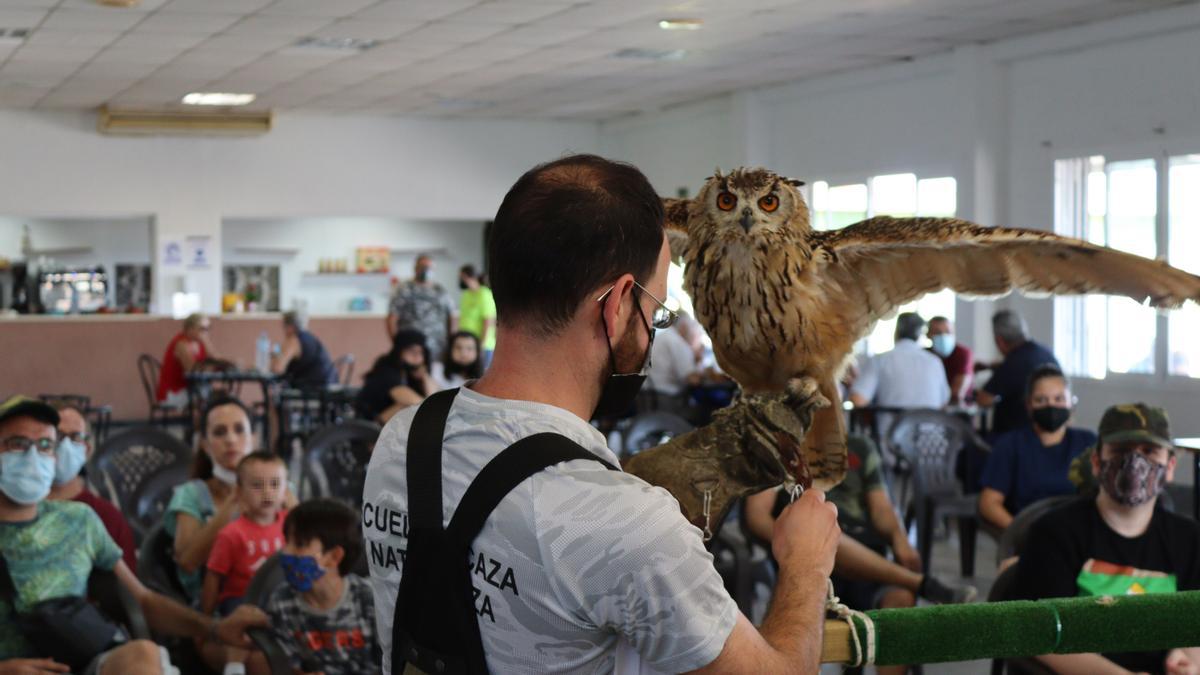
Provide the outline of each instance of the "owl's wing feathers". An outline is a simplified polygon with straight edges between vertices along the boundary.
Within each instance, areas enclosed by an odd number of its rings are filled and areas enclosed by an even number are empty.
[[[688,237],[688,222],[693,201],[689,199],[663,198],[663,202],[665,217],[665,228],[672,259],[677,261],[682,259],[687,245]]]
[[[1176,308],[1189,299],[1200,303],[1200,278],[1157,261],[1049,233],[1024,229],[986,227],[962,220],[947,218],[907,218],[875,217],[837,231],[812,233],[814,261],[820,266],[814,275],[823,282],[830,306],[843,308],[846,329],[861,338],[877,320],[925,294],[947,288],[967,296],[999,296],[1016,289],[1035,295],[1097,293],[1127,296],[1157,307]]]

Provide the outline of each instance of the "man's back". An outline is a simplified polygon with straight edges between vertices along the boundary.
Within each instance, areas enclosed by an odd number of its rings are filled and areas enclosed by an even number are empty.
[[[984,386],[984,390],[1000,398],[995,407],[992,432],[997,434],[1025,426],[1030,423],[1024,400],[1025,390],[1029,377],[1038,366],[1049,364],[1058,368],[1059,364],[1052,352],[1033,340],[1028,340],[1007,354],[1001,364],[994,371],[991,378]]]
[[[941,408],[948,402],[950,394],[944,368],[938,357],[923,349],[914,340],[900,339],[892,351],[880,354],[870,360],[853,386],[853,390],[877,406],[904,408]]]
[[[489,668],[493,672],[611,672],[618,669],[619,651],[636,652],[653,667],[666,672],[690,670],[710,663],[720,652],[736,620],[737,610],[703,549],[698,531],[684,520],[674,499],[664,491],[585,459],[556,465],[526,480],[501,501],[476,540],[471,555],[471,580],[478,592],[475,608]],[[490,398],[466,389],[460,390],[447,421],[443,455],[443,525],[447,524],[459,500],[481,467],[514,441],[545,430],[560,433],[606,461],[618,463],[599,433],[569,412],[543,404]],[[364,491],[364,530],[376,603],[377,623],[389,673],[394,606],[407,547],[406,438],[415,410],[402,412],[385,428],[373,454]]]

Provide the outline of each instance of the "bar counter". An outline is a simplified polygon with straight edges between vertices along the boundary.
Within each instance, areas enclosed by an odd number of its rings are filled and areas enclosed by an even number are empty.
[[[182,320],[152,315],[100,314],[92,315],[24,315],[0,319],[0,396],[22,393],[34,396],[42,394],[82,394],[90,396],[94,404],[110,404],[116,420],[145,419],[148,415],[148,402],[138,373],[137,360],[143,352],[161,361],[169,341],[181,328]],[[361,384],[362,375],[389,346],[383,314],[344,314],[310,317],[309,329],[321,340],[333,359],[348,353],[355,356],[353,385]],[[254,364],[255,340],[265,330],[273,343],[281,342],[284,334],[279,313],[244,314],[211,315],[211,339],[216,355],[250,369]],[[254,387],[244,388],[243,396],[249,402],[259,398]]]

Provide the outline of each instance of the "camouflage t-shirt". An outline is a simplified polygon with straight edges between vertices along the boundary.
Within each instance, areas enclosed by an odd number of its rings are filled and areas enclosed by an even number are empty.
[[[684,672],[709,664],[720,654],[739,614],[701,542],[701,532],[682,518],[677,501],[664,490],[590,460],[575,460],[552,466],[521,483],[500,502],[478,536],[471,557],[477,597],[476,608],[489,670],[498,673],[575,673]],[[614,465],[618,462],[599,432],[568,411],[544,404],[492,398],[462,388],[447,419],[443,453],[443,525],[447,525],[468,485],[486,463],[515,441],[542,431],[558,432]],[[363,522],[385,672],[389,674],[393,615],[407,544],[406,440],[416,407],[398,413],[384,429],[372,455],[364,491]]]
[[[377,675],[381,672],[374,622],[374,606],[371,588],[364,578],[352,574],[344,578],[345,584],[343,594],[337,605],[327,610],[316,609],[304,601],[299,593],[286,584],[281,584],[271,595],[265,609],[270,618],[273,631],[295,667],[300,670],[303,650],[314,657],[320,664],[319,670],[326,675]]]
[[[88,579],[93,569],[111,570],[122,557],[122,551],[113,540],[94,511],[86,504],[68,501],[44,501],[39,504],[37,517],[31,521],[18,523],[0,523],[0,552],[4,557],[15,588],[17,611],[24,612],[39,602],[57,597],[83,597],[86,593]],[[14,622],[10,604],[0,599],[0,660],[36,656]]]
[[[867,502],[867,494],[874,490],[881,489],[886,490],[879,451],[873,441],[863,435],[851,434],[847,436],[847,471],[844,480],[828,492],[827,499],[837,505],[839,513],[862,522],[869,521],[869,506]]]
[[[397,287],[390,301],[389,312],[397,316],[398,329],[411,329],[419,331],[426,336],[426,344],[435,360],[440,359],[446,347],[449,317],[457,310],[450,295],[441,285],[434,283],[422,284],[410,279],[402,283]]]

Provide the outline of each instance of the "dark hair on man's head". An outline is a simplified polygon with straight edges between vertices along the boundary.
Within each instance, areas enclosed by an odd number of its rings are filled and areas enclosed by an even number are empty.
[[[460,274],[468,278],[478,280],[479,276],[477,271],[474,265],[470,264],[464,264],[460,269]]]
[[[236,468],[239,485],[241,482],[244,468],[253,463],[259,463],[278,464],[284,467],[286,473],[287,466],[283,458],[279,455],[271,451],[265,450],[259,450],[248,453],[240,460]]]
[[[1034,388],[1039,381],[1050,378],[1058,378],[1063,380],[1065,386],[1069,388],[1070,384],[1069,380],[1060,368],[1051,363],[1047,363],[1038,366],[1032,371],[1026,382],[1025,395],[1026,400],[1031,398]]]
[[[207,437],[207,425],[212,412],[218,408],[229,405],[233,405],[241,409],[246,416],[251,432],[253,425],[253,417],[248,407],[238,399],[221,393],[211,398],[203,409],[199,422],[199,434],[201,438]],[[212,462],[207,452],[200,450],[195,453],[191,468],[191,477],[206,480],[212,477]]]
[[[948,324],[952,322],[945,316],[938,315],[931,318],[928,323],[931,324],[937,322],[943,322]]]
[[[573,155],[535,167],[520,177],[506,195],[496,215],[487,244],[490,281],[500,323],[518,322],[539,335],[554,335],[568,325],[581,303],[600,286],[628,272],[644,284],[653,273],[663,241],[664,212],[661,199],[643,174],[633,166],[592,155]]]
[[[303,546],[314,540],[319,540],[323,551],[328,551],[334,547],[341,546],[344,554],[337,570],[341,576],[346,576],[353,570],[363,551],[360,520],[358,514],[343,504],[331,499],[322,498],[310,500],[300,504],[288,513],[283,524],[284,535],[292,544]]]
[[[897,318],[895,333],[895,339],[907,339],[917,341],[920,337],[921,331],[925,325],[925,321],[919,314],[912,312],[906,312],[900,314]]]

